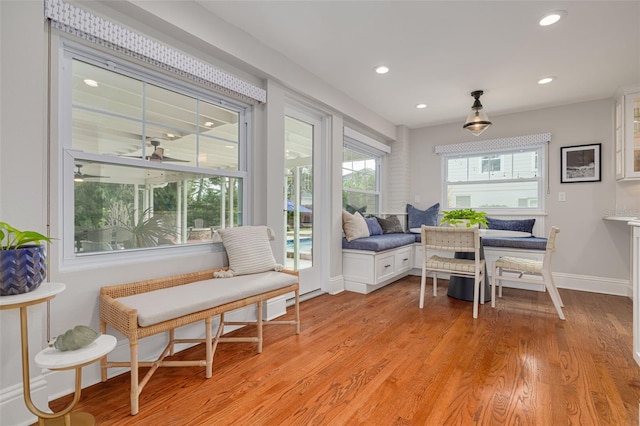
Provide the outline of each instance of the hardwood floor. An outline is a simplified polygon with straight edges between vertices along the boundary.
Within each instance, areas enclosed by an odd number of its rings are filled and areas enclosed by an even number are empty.
[[[221,343],[214,359],[214,373],[211,379],[204,378],[204,368],[159,368],[141,395],[139,415],[129,415],[129,373],[83,390],[78,410],[92,412],[98,425],[562,425],[637,425],[640,396],[640,368],[632,358],[632,301],[627,298],[560,289],[567,321],[560,321],[547,294],[506,288],[495,309],[488,303],[480,307],[479,320],[473,320],[471,303],[446,297],[446,281],[442,281],[437,298],[427,297],[423,311],[418,308],[419,277],[408,277],[367,295],[345,292],[335,296],[323,295],[301,304],[302,332],[296,336],[291,326],[265,327],[264,352],[258,356],[252,343]],[[201,357],[202,345],[175,355],[182,359]],[[71,398],[66,396],[49,404],[54,410],[62,408]]]

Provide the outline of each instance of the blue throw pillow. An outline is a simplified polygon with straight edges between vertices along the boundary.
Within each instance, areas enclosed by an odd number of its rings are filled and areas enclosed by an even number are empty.
[[[510,220],[506,220],[498,219],[487,217],[488,227],[490,229],[505,230],[532,233],[533,227],[535,223],[535,219]]]
[[[432,226],[438,226],[437,220],[440,206],[439,203],[434,204],[434,205],[423,211],[416,208],[410,204],[407,204],[408,224],[408,229],[415,228],[419,228],[423,225]]]
[[[370,236],[377,235],[382,235],[383,233],[382,227],[380,225],[376,217],[367,217],[369,218],[365,218],[369,232]]]

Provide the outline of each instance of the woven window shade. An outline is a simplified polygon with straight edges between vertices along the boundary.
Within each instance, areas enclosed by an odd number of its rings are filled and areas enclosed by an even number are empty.
[[[45,17],[51,20],[53,27],[67,33],[134,58],[154,66],[192,80],[210,87],[218,91],[251,104],[266,103],[266,90],[247,82],[192,57],[121,26],[60,0],[45,0]]]
[[[542,133],[540,134],[528,135],[513,137],[463,143],[443,145],[439,145],[435,147],[435,153],[439,155],[457,155],[481,153],[496,151],[504,151],[513,150],[521,148],[537,147],[547,145],[551,140],[551,133]]]

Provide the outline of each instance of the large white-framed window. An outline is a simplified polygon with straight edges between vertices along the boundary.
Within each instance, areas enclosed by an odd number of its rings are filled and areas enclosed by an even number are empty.
[[[63,198],[62,207],[65,260],[134,251],[138,252],[167,248],[192,247],[200,243],[211,243],[214,229],[241,225],[246,219],[245,206],[248,192],[247,141],[250,107],[178,78],[72,43],[63,43],[60,73],[60,138]]]
[[[507,149],[500,151],[446,154],[442,155],[443,171],[443,209],[470,208],[496,212],[525,211],[538,212],[543,210],[545,181],[544,168],[545,150],[543,146],[530,146],[516,149]]]
[[[379,153],[362,145],[350,142],[346,138],[343,150],[342,177],[343,188],[342,207],[351,213],[358,211],[362,214],[377,214],[380,212],[381,164],[381,157]]]

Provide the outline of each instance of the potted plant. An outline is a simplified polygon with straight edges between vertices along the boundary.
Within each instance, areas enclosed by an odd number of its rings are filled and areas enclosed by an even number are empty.
[[[0,296],[5,296],[26,293],[39,287],[46,277],[46,254],[45,247],[41,242],[51,242],[50,238],[33,231],[21,231],[4,222],[0,222]]]
[[[463,226],[470,227],[477,227],[480,225],[489,226],[486,217],[487,212],[478,211],[468,208],[464,209],[458,209],[449,211],[443,213],[443,217],[440,224],[448,223],[452,226],[457,227]]]

